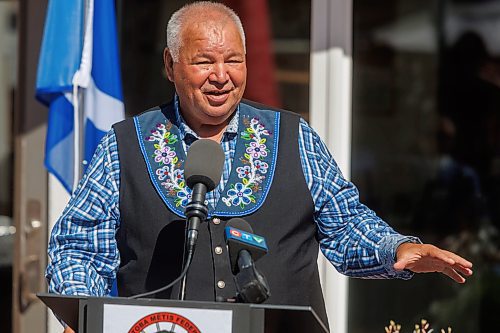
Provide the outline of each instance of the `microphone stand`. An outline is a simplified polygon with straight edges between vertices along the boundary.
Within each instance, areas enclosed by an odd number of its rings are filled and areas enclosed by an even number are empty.
[[[186,230],[186,238],[183,257],[183,266],[182,270],[188,270],[193,257],[198,236],[198,230],[199,226],[206,218],[208,213],[208,209],[205,203],[205,199],[207,191],[207,186],[202,183],[195,183],[192,190],[192,195],[190,203],[186,206],[185,213],[187,221]],[[179,300],[184,300],[186,287],[187,273],[182,277],[179,294]]]

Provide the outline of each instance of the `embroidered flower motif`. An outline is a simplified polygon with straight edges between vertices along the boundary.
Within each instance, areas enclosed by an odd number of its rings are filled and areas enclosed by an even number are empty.
[[[259,188],[258,184],[263,182],[265,178],[265,177],[266,176],[262,175],[257,174],[255,178],[255,181],[254,186],[251,187],[254,188],[259,189]]]
[[[161,168],[156,170],[156,175],[158,175],[158,178],[160,181],[165,179],[165,178],[169,177],[170,172],[169,167],[165,166],[164,166]]]
[[[177,197],[174,202],[176,203],[176,207],[183,206],[181,207],[185,207],[190,201],[192,196],[190,189],[188,187],[184,187],[183,189],[178,192],[177,193]]]
[[[171,180],[171,179],[168,178],[163,182],[161,184],[163,187],[169,191],[169,195],[171,196],[175,196],[177,192],[175,191],[173,187],[174,185]]]
[[[256,202],[254,194],[262,190],[260,185],[266,177],[262,174],[266,174],[269,167],[268,163],[262,160],[269,155],[269,150],[266,145],[266,136],[272,135],[258,119],[255,117],[250,119],[244,117],[243,122],[246,126],[245,130],[240,133],[240,138],[249,142],[245,144],[245,155],[239,159],[244,166],[237,167],[236,170],[241,181],[241,183],[232,184],[227,192],[227,197],[221,199],[228,207],[233,206],[238,206],[243,210],[248,204]]]
[[[158,163],[158,166],[155,173],[160,183],[168,192],[168,196],[173,197],[176,206],[186,206],[190,199],[191,198],[190,189],[186,187],[183,175],[183,171],[179,168],[182,162],[180,162],[176,152],[174,144],[178,141],[177,135],[171,133],[172,124],[168,122],[164,124],[160,123],[156,125],[154,129],[150,131],[150,135],[145,137],[145,140],[149,142],[154,142],[154,152],[152,156],[154,161]]]
[[[240,206],[242,208],[252,202],[255,202],[255,198],[252,194],[252,190],[241,183],[237,183],[228,190],[227,194],[229,198],[228,198],[232,205],[236,206]]]
[[[173,158],[177,155],[174,151],[173,152],[169,146],[165,146],[158,149],[154,151],[155,157],[155,162],[164,163],[162,164],[167,164],[167,165],[171,163]]]
[[[260,160],[256,160],[255,162],[254,160],[254,165],[257,170],[264,174],[265,173],[267,173],[268,165],[269,164],[265,162]]]
[[[164,139],[163,141],[167,144],[173,144],[177,142],[177,135],[172,134],[169,132],[168,132],[163,135]]]
[[[238,167],[236,170],[238,174],[238,176],[241,180],[241,178],[245,178],[249,176],[251,172],[251,170],[250,166],[245,166],[241,167]]]
[[[183,180],[183,170],[179,169],[175,169],[173,173],[173,179],[174,179],[178,181]]]
[[[253,158],[256,159],[267,156],[266,146],[264,144],[260,144],[256,142],[251,142],[249,145],[249,147],[247,147],[246,152],[252,155]]]

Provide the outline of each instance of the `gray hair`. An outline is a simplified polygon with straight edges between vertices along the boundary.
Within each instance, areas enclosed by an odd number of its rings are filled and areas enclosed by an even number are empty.
[[[226,15],[234,22],[240,33],[245,53],[246,53],[245,40],[245,33],[240,19],[236,13],[230,8],[221,3],[219,3],[208,1],[201,1],[188,4],[185,5],[173,14],[168,22],[166,32],[167,46],[174,62],[178,62],[179,58],[179,51],[182,44],[182,40],[180,35],[183,27],[183,23],[187,12],[193,9],[197,9],[203,11],[213,10]]]

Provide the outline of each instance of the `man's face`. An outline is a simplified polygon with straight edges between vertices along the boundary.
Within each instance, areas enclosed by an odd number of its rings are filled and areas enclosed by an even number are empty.
[[[242,97],[246,83],[246,67],[244,47],[238,29],[230,19],[223,17],[219,20],[193,20],[185,22],[181,34],[182,42],[179,52],[178,62],[173,62],[167,48],[164,53],[165,65],[168,77],[174,84],[179,97],[182,114],[190,126],[213,125],[224,124],[236,108]]]

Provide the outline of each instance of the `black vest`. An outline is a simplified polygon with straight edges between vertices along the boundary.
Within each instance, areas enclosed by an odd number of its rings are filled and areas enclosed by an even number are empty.
[[[244,217],[251,225],[255,234],[265,237],[270,252],[257,261],[256,265],[266,278],[270,286],[271,296],[265,303],[272,304],[303,305],[312,306],[323,321],[327,324],[326,314],[317,265],[318,248],[317,227],[313,220],[314,205],[303,174],[298,147],[299,116],[285,111],[280,111],[279,151],[273,181],[264,203],[257,211]],[[128,119],[114,125],[120,161],[120,227],[116,235],[121,261],[117,277],[119,296],[129,296],[160,288],[175,279],[181,272],[185,224],[182,218],[170,211],[153,186],[140,148],[133,119]],[[214,216],[200,226],[198,243],[186,283],[186,299],[206,301],[224,300],[234,297],[236,292],[223,233],[227,219]],[[178,287],[156,295],[159,298],[177,298]],[[247,102],[258,112],[269,112],[261,105]],[[214,248],[222,246],[223,252],[217,255]],[[218,286],[218,281],[225,281],[223,289]],[[163,112],[173,105],[161,106]]]

